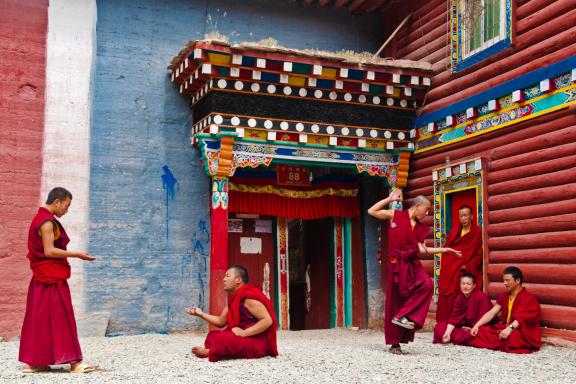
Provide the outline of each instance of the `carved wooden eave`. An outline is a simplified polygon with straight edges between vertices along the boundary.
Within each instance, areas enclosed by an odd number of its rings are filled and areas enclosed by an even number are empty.
[[[226,173],[218,162],[229,158],[228,174],[232,175],[236,168],[269,165],[273,162],[298,161],[328,166],[337,164],[353,167],[359,172],[387,178],[390,185],[402,187],[406,182],[409,155],[414,149],[412,122],[430,86],[431,67],[428,63],[377,59],[371,60],[365,56],[338,55],[327,52],[297,50],[265,47],[252,43],[231,46],[222,41],[192,41],[173,59],[169,67],[171,80],[182,94],[190,97],[194,117],[191,132],[192,143],[201,148],[207,172],[212,175]],[[221,153],[224,144],[232,153]]]

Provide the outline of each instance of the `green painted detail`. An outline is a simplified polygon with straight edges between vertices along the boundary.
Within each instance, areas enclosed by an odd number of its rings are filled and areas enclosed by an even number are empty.
[[[277,218],[274,216],[272,225],[273,231],[273,240],[274,238],[273,247],[273,266],[270,267],[274,270],[273,276],[274,286],[274,308],[276,316],[278,328],[279,330],[281,326],[280,321],[281,321],[280,314],[280,292],[279,288],[280,284],[280,278],[278,268],[279,268],[278,247],[278,241]]]
[[[292,73],[299,74],[310,74],[311,72],[311,65],[309,64],[297,63],[293,63],[292,72]]]
[[[369,93],[377,95],[383,94],[383,86],[372,84],[370,84],[369,87]]]
[[[229,77],[229,72],[230,72],[228,67],[224,67],[218,66],[216,67],[217,69],[218,75],[221,77]]]
[[[336,280],[335,251],[336,253],[335,244],[335,223],[332,219],[332,236],[330,236],[330,263],[329,261],[330,269],[330,328],[335,328],[336,326]]]
[[[352,243],[351,218],[347,217],[344,220],[344,296],[344,327],[352,327],[352,299],[353,301],[352,292]]]

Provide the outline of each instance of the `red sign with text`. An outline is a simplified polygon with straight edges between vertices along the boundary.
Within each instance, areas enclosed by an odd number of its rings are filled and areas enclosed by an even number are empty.
[[[301,166],[280,165],[278,169],[277,176],[277,181],[278,185],[303,186],[308,186],[311,184],[309,175],[309,171],[307,167]]]

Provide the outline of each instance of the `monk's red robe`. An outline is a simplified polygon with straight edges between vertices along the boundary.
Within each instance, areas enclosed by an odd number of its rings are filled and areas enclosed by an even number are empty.
[[[207,336],[205,342],[205,348],[209,349],[209,361],[214,362],[224,359],[241,358],[247,359],[260,358],[266,356],[271,356],[276,357],[278,354],[276,338],[277,322],[273,306],[269,299],[265,296],[259,288],[249,284],[245,284],[233,295],[229,295],[228,304],[227,326],[225,330],[221,331],[211,331]],[[259,334],[248,337],[235,336],[231,329],[235,327],[246,329],[259,322],[244,306],[244,302],[247,298],[260,301],[264,304],[274,323],[265,331]]]
[[[450,316],[453,304],[456,297],[460,291],[459,282],[462,273],[469,272],[475,276],[477,288],[482,291],[482,233],[480,227],[473,223],[469,232],[461,237],[462,226],[455,226],[450,233],[446,241],[445,246],[463,252],[461,257],[448,253],[442,254],[441,259],[440,275],[438,285],[439,294],[437,306],[436,317],[437,322],[446,322]]]
[[[505,292],[501,294],[497,302],[501,307],[502,321],[491,326],[487,325],[480,328],[477,336],[470,339],[468,345],[479,348],[485,348],[512,353],[531,353],[539,350],[541,346],[541,333],[540,324],[541,314],[540,305],[536,296],[528,292],[526,288],[522,288],[514,300],[511,311],[510,322],[506,322],[508,315],[508,308],[509,292]],[[499,340],[499,332],[515,320],[519,322],[519,327],[514,330],[506,340]]]
[[[469,329],[463,329],[462,327],[472,328],[480,318],[492,308],[492,304],[488,296],[483,292],[477,289],[471,292],[469,298],[460,293],[456,296],[452,312],[448,321],[437,323],[434,329],[434,334],[433,343],[442,343],[442,339],[448,324],[455,326],[450,336],[450,342],[457,345],[466,345],[471,336],[470,335]]]
[[[417,222],[413,229],[411,225],[408,210],[394,211],[394,216],[389,225],[389,253],[384,326],[386,344],[408,343],[414,339],[415,331],[423,327],[430,304],[433,291],[433,284],[431,279],[423,268],[421,263],[418,259],[419,249],[418,244],[424,242],[429,231],[428,227]],[[410,330],[394,325],[391,321],[394,317],[398,318],[407,317],[416,324],[416,330]]]
[[[30,225],[28,240],[28,257],[33,274],[29,287],[24,321],[21,332],[19,360],[29,365],[40,366],[72,363],[82,361],[82,354],[78,340],[76,325],[69,288],[66,280],[70,277],[70,267],[66,259],[45,258],[42,240],[40,233],[40,226],[50,219],[55,225],[55,236],[54,247],[65,250],[69,239],[63,227],[53,214],[41,207]]]

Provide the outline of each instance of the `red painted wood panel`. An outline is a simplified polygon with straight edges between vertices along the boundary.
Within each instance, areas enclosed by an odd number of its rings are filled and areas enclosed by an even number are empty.
[[[541,305],[555,305],[571,307],[576,307],[576,286],[571,285],[547,284],[538,284],[526,283],[524,285],[528,291],[536,295]],[[497,297],[506,290],[501,282],[495,282],[489,284],[488,292],[491,297]]]
[[[543,204],[531,205],[529,209],[522,209],[514,208],[498,210],[493,210],[489,212],[488,216],[490,223],[498,223],[537,218],[572,213],[576,211],[576,198],[563,201],[558,201]]]
[[[489,262],[514,264],[519,263],[546,263],[550,262],[571,264],[569,263],[576,263],[576,247],[564,247],[560,248],[544,248],[524,250],[513,250],[491,251],[489,254]]]
[[[574,280],[576,260],[576,229],[575,225],[576,199],[573,189],[574,150],[576,143],[576,115],[567,109],[517,124],[512,127],[431,151],[413,155],[406,197],[432,192],[432,170],[445,165],[446,156],[452,163],[481,156],[487,158],[488,170],[486,174],[488,191],[492,191],[484,219],[488,230],[487,237],[488,281],[493,281],[491,289],[500,292],[504,289],[501,283],[501,272],[507,265],[517,265],[524,270],[527,279],[526,284],[542,301],[543,325],[558,328],[576,329],[576,309]],[[425,261],[426,268],[431,273],[432,261]]]
[[[568,1],[534,0],[516,3],[515,38],[512,47],[492,56],[478,64],[458,73],[452,73],[449,67],[450,53],[448,35],[448,2],[441,0],[419,0],[400,7],[392,7],[385,14],[386,19],[400,22],[408,13],[413,12],[411,20],[398,34],[395,42],[386,49],[383,56],[400,59],[427,60],[433,64],[434,74],[432,81],[433,87],[428,96],[428,102],[422,113],[428,113],[511,79],[567,57],[576,54],[575,36],[576,32],[572,22],[576,17],[576,3]]]
[[[550,284],[555,287],[557,285],[565,286],[566,285],[576,285],[576,264],[529,264],[524,262],[516,265],[522,270],[525,283],[536,284]],[[488,268],[488,276],[491,281],[502,282],[502,274],[505,268],[508,267],[508,264],[499,264],[491,263]],[[572,299],[576,302],[576,293]]]
[[[506,167],[495,171],[497,161],[492,161],[490,165],[490,172],[489,177],[492,184],[519,179],[518,178],[544,174],[560,170],[567,169],[576,164],[576,142],[555,147],[519,155],[511,157]],[[536,158],[536,160],[531,159]]]
[[[539,217],[532,219],[514,221],[496,224],[489,223],[488,228],[488,234],[492,237],[529,234],[534,233],[550,232],[559,231],[576,230],[576,213],[571,213],[569,214]]]
[[[42,150],[44,122],[45,68],[46,60],[47,0],[4,0],[0,4],[0,183],[2,190],[0,197],[0,290],[0,337],[9,338],[19,334],[25,306],[27,288],[31,274],[25,255],[27,251],[26,247],[28,226],[39,205],[42,164]]]

